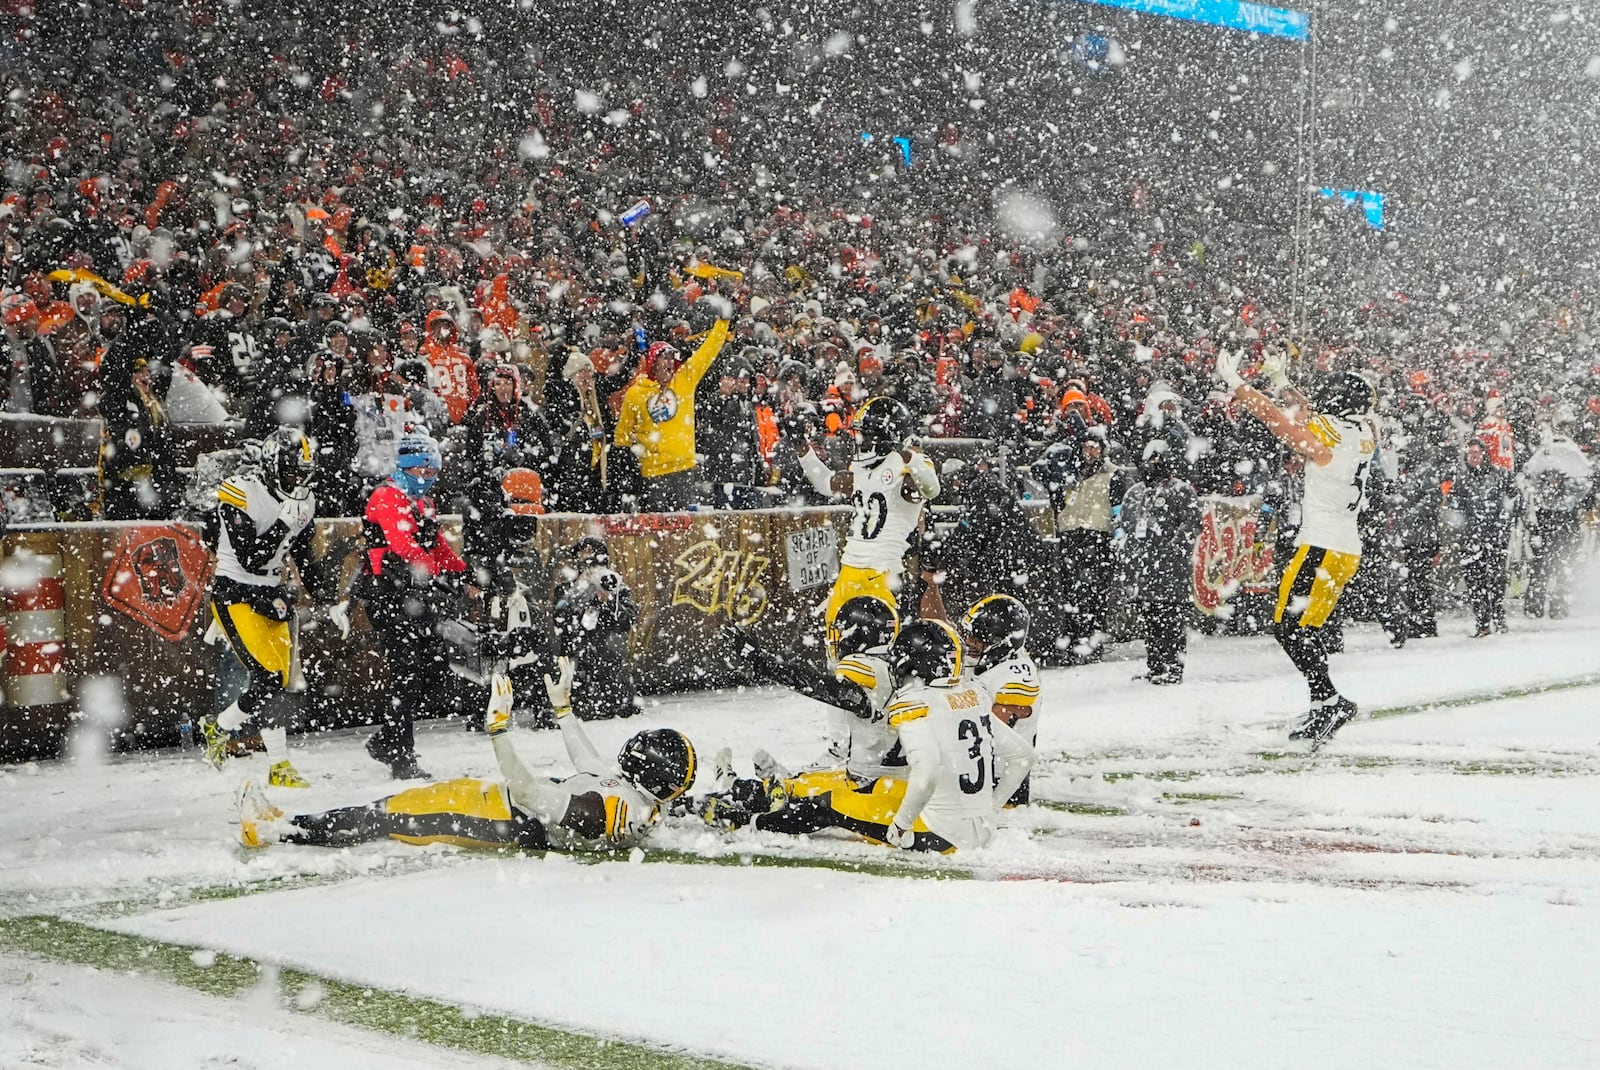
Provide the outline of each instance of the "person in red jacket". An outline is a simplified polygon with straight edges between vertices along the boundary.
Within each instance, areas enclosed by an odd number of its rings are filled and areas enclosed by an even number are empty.
[[[424,432],[409,431],[399,441],[396,471],[368,498],[363,524],[367,547],[367,580],[363,588],[364,607],[383,647],[388,671],[388,697],[380,730],[367,741],[368,755],[389,766],[395,779],[428,779],[415,754],[412,710],[419,696],[439,692],[438,677],[449,661],[437,629],[439,601],[453,593],[466,573],[466,564],[442,537],[436,509],[429,492],[439,476],[441,460],[438,444]]]

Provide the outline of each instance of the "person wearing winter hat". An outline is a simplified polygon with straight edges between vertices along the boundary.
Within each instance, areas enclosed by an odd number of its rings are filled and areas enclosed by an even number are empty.
[[[364,607],[385,651],[389,691],[380,729],[365,745],[370,756],[387,765],[395,779],[426,779],[428,774],[420,768],[414,746],[413,713],[418,697],[438,692],[438,676],[449,662],[436,629],[437,614],[426,593],[453,586],[467,569],[463,560],[443,538],[435,504],[429,494],[443,466],[439,446],[426,432],[411,430],[399,438],[395,473],[372,493],[366,505],[363,527],[367,545],[365,581],[361,586]]]
[[[626,392],[614,434],[614,445],[631,449],[638,458],[642,485],[640,508],[650,512],[668,512],[686,509],[694,499],[696,455],[695,388],[722,349],[730,334],[730,321],[719,317],[694,353],[685,361],[678,350],[664,341],[651,344],[646,352],[641,375]]]

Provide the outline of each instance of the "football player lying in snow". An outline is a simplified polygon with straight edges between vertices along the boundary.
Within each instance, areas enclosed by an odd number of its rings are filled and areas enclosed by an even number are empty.
[[[803,835],[833,827],[900,848],[946,852],[983,846],[992,837],[997,809],[1015,792],[1034,764],[1034,750],[991,711],[992,699],[981,685],[963,676],[961,642],[952,628],[942,620],[915,620],[901,629],[886,654],[892,692],[883,711],[883,721],[894,734],[894,745],[883,759],[901,758],[905,773],[890,772],[865,782],[848,771],[819,771],[784,778],[780,771],[757,780],[735,780],[722,754],[718,757],[719,792],[702,801],[701,812],[709,823],[736,828],[750,823],[759,830]]]
[[[363,805],[287,817],[248,780],[239,791],[240,838],[245,847],[261,847],[276,842],[341,847],[387,837],[412,844],[447,843],[463,846],[569,850],[606,850],[632,846],[656,823],[662,805],[684,793],[695,779],[695,749],[681,732],[665,728],[638,732],[625,743],[614,767],[598,754],[571,710],[572,661],[560,658],[557,679],[545,676],[546,687],[575,775],[560,779],[536,776],[523,765],[509,737],[513,696],[511,681],[495,673],[485,724],[504,783],[464,778],[421,786]]]

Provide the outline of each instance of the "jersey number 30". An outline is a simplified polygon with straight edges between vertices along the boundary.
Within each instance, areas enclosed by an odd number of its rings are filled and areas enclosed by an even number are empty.
[[[888,510],[887,500],[883,494],[875,491],[865,497],[859,489],[852,494],[851,501],[854,512],[853,525],[862,539],[871,540],[877,537],[886,523]]]

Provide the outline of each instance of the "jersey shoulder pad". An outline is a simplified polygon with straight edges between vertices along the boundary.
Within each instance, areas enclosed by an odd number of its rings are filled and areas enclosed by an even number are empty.
[[[930,706],[919,698],[913,698],[892,702],[887,709],[887,719],[890,726],[897,727],[924,718],[930,713]]]
[[[870,692],[877,686],[879,678],[878,666],[874,664],[874,660],[859,654],[850,654],[840,659],[834,671],[837,678],[857,685]]]
[[[247,511],[249,507],[249,485],[247,481],[236,479],[227,479],[220,484],[216,493],[219,502]]]
[[[1339,444],[1343,436],[1341,432],[1332,419],[1325,415],[1319,415],[1311,420],[1307,425],[1308,431],[1324,445],[1331,449]]]
[[[627,834],[630,809],[626,800],[615,794],[608,794],[604,797],[605,817],[604,837],[613,842],[621,841]]]

